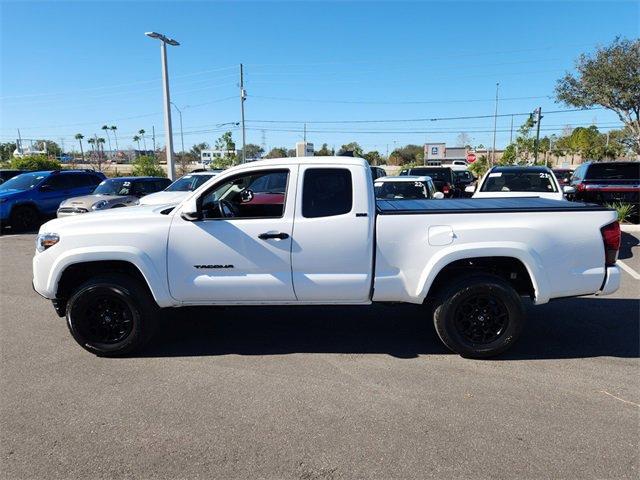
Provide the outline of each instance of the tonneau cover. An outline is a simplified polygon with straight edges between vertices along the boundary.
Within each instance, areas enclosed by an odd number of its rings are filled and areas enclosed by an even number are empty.
[[[384,215],[403,214],[440,214],[445,213],[449,214],[464,213],[502,213],[525,212],[560,212],[569,211],[573,212],[594,211],[603,211],[608,209],[599,205],[576,202],[554,200],[535,197],[520,197],[516,198],[471,198],[449,199],[382,200],[376,200],[378,214]]]

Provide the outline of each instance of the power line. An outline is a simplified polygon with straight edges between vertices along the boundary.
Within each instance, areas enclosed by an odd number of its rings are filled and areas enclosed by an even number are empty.
[[[311,103],[324,103],[347,104],[396,105],[429,104],[465,103],[488,102],[493,102],[495,98],[487,99],[471,99],[439,100],[422,100],[400,101],[385,101],[363,100],[333,100],[279,97],[254,95],[250,95],[251,98],[264,99],[280,101],[285,101]],[[550,99],[553,97],[546,95],[541,96],[508,97],[501,99],[503,101],[541,99]]]

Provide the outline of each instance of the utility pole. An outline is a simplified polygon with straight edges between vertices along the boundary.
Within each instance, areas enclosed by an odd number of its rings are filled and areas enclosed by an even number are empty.
[[[243,73],[243,64],[240,64],[240,89],[241,111],[242,137],[242,163],[246,163],[246,140],[245,125],[244,108],[244,104],[246,97],[246,91],[244,90]]]
[[[155,157],[156,148],[155,135],[155,128],[152,124],[152,142],[153,146],[154,156]],[[167,165],[169,165],[168,162]]]
[[[170,102],[169,82],[166,49],[166,45],[178,46],[179,42],[156,32],[145,32],[148,37],[160,40],[161,46],[161,60],[163,83],[164,105],[164,118],[165,138],[166,150],[167,170],[168,176],[171,181],[175,180],[176,175],[175,171],[175,167],[173,159],[173,145]],[[155,151],[155,134],[154,136],[154,153]]]
[[[493,142],[491,162],[492,167],[495,162],[496,137],[497,122],[498,104],[499,83],[496,83],[496,91],[495,106],[494,121]]]
[[[536,118],[535,123],[536,121],[536,137],[534,145],[534,163],[537,163],[538,157],[539,144],[540,126],[540,122],[543,117],[542,118],[541,111],[541,107],[538,107],[535,111]]]
[[[17,129],[18,137],[17,149],[19,154],[23,154],[22,141],[20,131],[21,130]]]
[[[181,153],[185,153],[184,144],[183,127],[181,110],[177,107],[175,103],[171,102],[171,104],[175,107],[179,114],[180,129],[181,139]]]
[[[306,143],[306,123],[304,123],[303,136],[303,142]]]
[[[510,144],[512,143],[513,139],[513,121],[514,117],[512,114],[511,119],[510,136]]]

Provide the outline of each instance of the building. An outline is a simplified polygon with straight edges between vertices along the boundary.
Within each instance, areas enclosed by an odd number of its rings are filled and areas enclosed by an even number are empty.
[[[309,142],[297,142],[295,146],[296,157],[301,157],[314,156],[314,144]]]

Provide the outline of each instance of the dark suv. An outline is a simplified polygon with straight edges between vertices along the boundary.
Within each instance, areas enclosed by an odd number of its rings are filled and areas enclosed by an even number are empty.
[[[570,181],[570,189],[565,191],[569,199],[600,204],[617,202],[633,204],[637,206],[640,200],[640,162],[590,162],[580,165],[574,172]]]
[[[23,231],[35,229],[41,218],[54,216],[60,203],[69,198],[87,194],[92,192],[100,182],[106,178],[103,173],[90,170],[59,170],[54,171],[38,171],[25,173],[15,176],[0,185],[0,226],[10,225],[14,231]]]
[[[460,187],[451,168],[447,167],[419,167],[415,168],[403,169],[399,175],[404,176],[408,175],[415,176],[430,176],[434,184],[438,191],[442,192],[446,198],[454,198],[461,197],[464,189]]]

